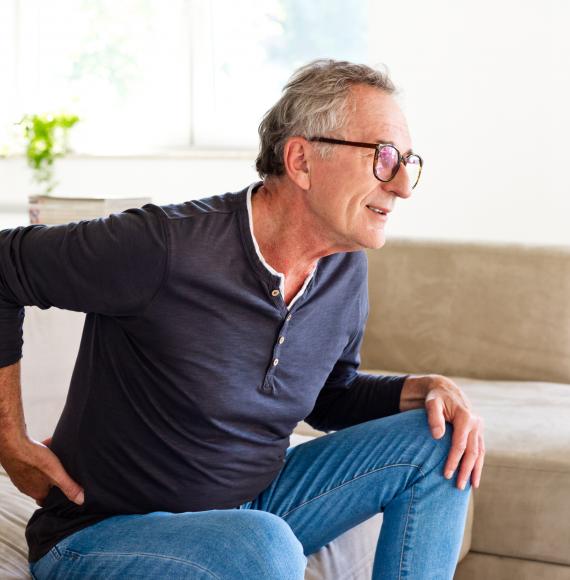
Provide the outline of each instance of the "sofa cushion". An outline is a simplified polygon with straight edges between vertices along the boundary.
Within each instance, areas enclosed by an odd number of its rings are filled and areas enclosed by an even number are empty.
[[[454,576],[454,580],[479,580],[483,579],[502,580],[570,580],[570,567],[567,566],[501,556],[471,552],[459,565]]]
[[[475,509],[471,550],[478,552],[570,565],[570,446],[570,384],[510,381],[488,381],[455,377],[450,377],[462,388],[477,414],[484,418],[486,455],[479,489],[473,490]],[[388,371],[370,371],[385,374],[393,374]]]
[[[7,580],[29,577],[27,559],[27,547],[24,535],[24,530],[28,520],[37,507],[33,499],[20,493],[12,483],[4,470],[0,466],[0,579]]]
[[[474,523],[472,549],[478,552],[570,565],[570,420],[570,384],[507,381],[496,382],[457,379],[478,412],[485,420],[486,458],[480,488],[475,491],[476,515]]]

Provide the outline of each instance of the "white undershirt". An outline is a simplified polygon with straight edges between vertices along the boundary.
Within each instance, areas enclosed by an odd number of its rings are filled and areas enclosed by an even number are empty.
[[[253,227],[253,215],[251,197],[252,199],[252,190],[256,183],[252,183],[249,187],[247,193],[247,207],[249,226],[253,242],[257,255],[264,266],[271,274],[280,278],[280,282],[279,289],[285,302],[285,275],[282,273],[277,271],[268,264],[261,253],[260,249],[254,234]],[[305,280],[299,291],[287,306],[289,310],[293,305],[303,294],[306,288],[313,276],[317,266],[317,263],[315,265]]]

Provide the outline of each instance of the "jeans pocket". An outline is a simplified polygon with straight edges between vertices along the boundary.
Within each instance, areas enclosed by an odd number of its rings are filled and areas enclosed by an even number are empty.
[[[62,558],[62,553],[58,546],[56,545],[49,550],[45,555],[35,562],[29,564],[30,574],[34,580],[40,580],[44,578],[49,578],[54,577],[53,570],[54,568]]]

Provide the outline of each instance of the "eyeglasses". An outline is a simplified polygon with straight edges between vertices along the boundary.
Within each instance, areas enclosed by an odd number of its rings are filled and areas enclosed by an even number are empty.
[[[409,154],[403,157],[397,148],[390,144],[384,144],[380,143],[376,144],[350,141],[324,137],[314,137],[307,140],[312,141],[374,149],[373,173],[376,178],[382,182],[388,182],[395,178],[402,163],[405,167],[412,190],[417,185],[422,171],[423,161],[419,155],[415,154]]]

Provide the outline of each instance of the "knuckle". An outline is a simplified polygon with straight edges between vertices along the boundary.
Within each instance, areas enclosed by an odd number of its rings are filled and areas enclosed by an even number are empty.
[[[460,439],[456,444],[452,446],[452,449],[459,453],[463,454],[465,451],[467,447],[467,440],[465,439]]]
[[[479,427],[479,421],[477,416],[472,414],[470,416],[469,425],[470,423],[471,430],[477,431]]]

